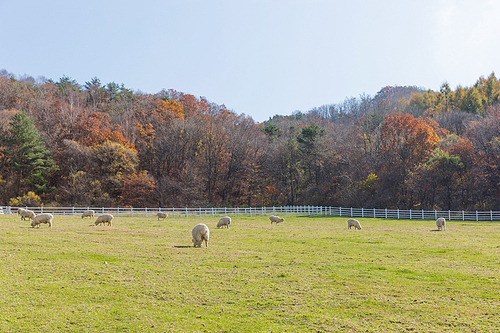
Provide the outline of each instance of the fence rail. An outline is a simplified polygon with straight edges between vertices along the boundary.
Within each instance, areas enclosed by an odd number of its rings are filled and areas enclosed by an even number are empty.
[[[96,214],[112,214],[116,216],[144,217],[155,216],[159,212],[165,212],[170,217],[205,217],[210,216],[214,217],[219,216],[255,216],[278,215],[321,215],[366,218],[403,219],[436,219],[439,217],[444,217],[448,220],[477,221],[500,221],[500,211],[444,211],[385,209],[375,209],[315,206],[286,206],[284,207],[262,207],[240,208],[127,208],[116,207],[114,208],[98,207],[20,207],[34,211],[36,214],[45,213],[49,213],[57,215],[79,216],[85,211],[90,210],[94,210]],[[17,214],[18,207],[4,206],[0,206],[0,210],[5,214]]]

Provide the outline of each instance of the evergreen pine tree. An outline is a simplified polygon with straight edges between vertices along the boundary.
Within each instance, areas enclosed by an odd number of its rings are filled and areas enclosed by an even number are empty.
[[[40,136],[34,124],[34,120],[27,115],[26,112],[18,112],[12,118],[10,124],[9,135],[0,137],[2,144],[1,151],[4,156],[4,167],[13,175],[16,191],[16,196],[21,195],[21,191],[35,190],[38,193],[46,193],[56,189],[53,187],[49,187],[45,176],[58,168],[44,146],[44,139]]]

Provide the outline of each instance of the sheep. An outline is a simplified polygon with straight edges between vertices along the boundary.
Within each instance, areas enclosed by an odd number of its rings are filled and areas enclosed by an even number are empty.
[[[109,214],[106,214],[99,216],[95,222],[95,224],[96,226],[100,224],[106,225],[107,223],[110,227],[112,225],[112,221],[114,217],[113,215]]]
[[[281,218],[277,216],[271,215],[269,218],[271,222],[271,225],[274,221],[277,224],[281,222],[284,222],[284,218]]]
[[[355,219],[348,219],[348,229],[352,229],[350,228],[353,227],[357,230],[361,230],[362,228],[359,221]]]
[[[81,216],[82,220],[84,217],[88,217],[93,218],[95,213],[93,210],[89,210],[84,212],[83,212]]]
[[[18,208],[18,214],[22,215],[21,216],[21,220],[25,220],[26,218],[31,219],[33,220],[35,217],[36,216],[34,212],[30,210],[25,209],[21,209],[20,214]]]
[[[22,208],[18,208],[17,213],[17,214],[21,216],[21,220],[23,220],[22,212],[26,210]]]
[[[41,227],[41,223],[47,223],[51,229],[52,227],[52,225],[53,215],[49,213],[41,213],[43,214],[36,215],[32,220],[31,225],[34,229],[36,227],[40,228]]]
[[[229,216],[225,216],[218,221],[217,226],[218,230],[221,226],[223,229],[225,225],[227,229],[228,227],[229,229],[231,222],[231,218]]]
[[[202,247],[202,244],[204,240],[205,242],[206,247],[208,247],[209,235],[209,228],[204,224],[198,224],[193,228],[192,233],[192,241],[194,245],[194,247]]]
[[[158,220],[159,222],[160,218],[164,220],[167,218],[167,213],[162,212],[158,212],[157,214]]]
[[[436,224],[438,228],[438,231],[445,230],[446,230],[446,222],[445,218],[441,217],[436,220]]]

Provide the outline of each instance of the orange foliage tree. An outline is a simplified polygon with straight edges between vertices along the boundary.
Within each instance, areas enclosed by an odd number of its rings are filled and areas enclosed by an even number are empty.
[[[399,203],[400,207],[412,207],[415,199],[411,191],[413,184],[414,176],[423,166],[431,154],[435,145],[439,138],[433,128],[424,121],[407,114],[396,114],[386,117],[381,127],[380,136],[380,146],[379,150],[380,158],[380,168],[383,174],[384,184],[391,193],[387,193],[390,202]]]
[[[128,148],[133,148],[133,146],[122,134],[123,129],[118,125],[112,126],[110,118],[106,113],[94,112],[89,114],[84,112],[79,115],[77,120],[64,139],[70,139],[89,147],[102,144],[107,141],[119,143]]]
[[[121,197],[121,203],[123,206],[144,207],[153,207],[157,206],[158,202],[156,198],[154,190],[155,188],[155,180],[145,171],[137,173],[122,178]]]

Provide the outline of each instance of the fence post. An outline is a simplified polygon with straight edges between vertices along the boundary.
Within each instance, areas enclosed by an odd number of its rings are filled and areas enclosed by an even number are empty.
[[[172,207],[172,214],[173,212],[172,216],[175,217],[175,207]]]
[[[424,220],[424,210],[422,210],[422,220]]]
[[[131,207],[131,217],[133,217],[133,207]]]
[[[462,211],[462,219],[464,222],[465,218],[464,211]]]
[[[364,217],[364,210],[365,209],[361,208],[361,217]]]
[[[72,210],[72,216],[76,215],[75,214],[75,208],[73,205]]]
[[[387,207],[385,210],[385,219],[387,219]]]
[[[186,207],[185,209],[186,217],[188,217],[188,208]]]
[[[476,221],[478,221],[478,211],[476,211]]]
[[[117,215],[119,218],[120,214],[120,207],[118,207],[117,210]]]
[[[147,218],[148,216],[148,214],[147,207],[145,207],[145,214]]]
[[[493,221],[493,217],[492,210],[490,210],[490,221]]]
[[[397,210],[397,218],[400,219],[399,208]]]
[[[410,220],[412,219],[412,214],[411,209],[409,210]]]
[[[374,207],[373,212],[373,217],[376,218],[376,210]]]
[[[353,209],[351,206],[350,210],[351,210],[350,216],[353,217]]]
[[[448,220],[451,220],[451,212],[449,209],[448,214]]]
[[[435,210],[435,218],[437,221],[437,210]]]

